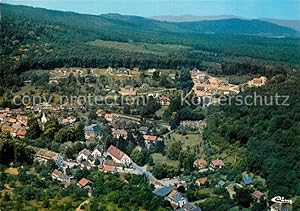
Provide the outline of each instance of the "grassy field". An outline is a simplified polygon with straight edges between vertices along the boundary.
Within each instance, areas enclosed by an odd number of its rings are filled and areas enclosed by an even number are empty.
[[[171,160],[159,153],[155,153],[153,154],[152,155],[153,159],[155,163],[166,163],[177,167],[179,165],[179,161],[175,161]]]
[[[107,48],[111,49],[120,50],[137,53],[142,53],[153,54],[161,56],[167,56],[168,52],[172,52],[186,49],[187,50],[190,48],[182,45],[158,44],[151,44],[147,43],[131,42],[127,43],[114,41],[94,40],[96,41],[89,42],[90,45],[103,48]]]
[[[198,133],[189,133],[185,135],[183,135],[176,133],[172,132],[170,135],[170,138],[167,137],[165,140],[166,140],[166,145],[174,141],[179,141],[183,144],[183,148],[186,149],[187,149],[188,145],[190,147],[197,145],[199,145],[202,139],[201,135]]]

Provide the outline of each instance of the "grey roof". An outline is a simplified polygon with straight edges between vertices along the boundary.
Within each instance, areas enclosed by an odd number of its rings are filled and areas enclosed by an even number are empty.
[[[154,191],[153,192],[154,194],[159,196],[163,197],[167,195],[171,192],[171,188],[164,186],[164,187],[157,189]]]
[[[197,90],[201,90],[201,91],[205,90],[205,87],[203,86],[197,86],[196,88]]]
[[[201,211],[201,208],[197,207],[191,203],[190,202],[186,202],[188,203],[184,204],[182,208],[176,210],[179,211]]]
[[[176,192],[172,198],[173,201],[177,202],[181,201],[183,197],[182,196],[179,192]]]
[[[87,157],[89,157],[91,154],[91,152],[87,149],[86,148],[82,150],[82,152],[81,150],[79,154],[83,154]]]

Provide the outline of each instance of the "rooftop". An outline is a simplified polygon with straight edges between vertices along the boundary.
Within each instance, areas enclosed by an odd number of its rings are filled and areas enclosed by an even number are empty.
[[[155,194],[155,195],[163,197],[167,195],[171,192],[171,188],[169,187],[164,186],[160,188],[155,190],[155,191],[152,192]]]
[[[253,181],[251,177],[245,176],[244,178],[243,176],[243,181],[245,185],[249,185],[253,183]]]
[[[81,186],[82,187],[84,187],[90,183],[90,181],[88,179],[84,178],[82,178],[77,184]]]
[[[107,152],[112,156],[119,160],[123,160],[122,159],[125,154],[125,153],[120,150],[116,147],[112,145],[108,148]]]

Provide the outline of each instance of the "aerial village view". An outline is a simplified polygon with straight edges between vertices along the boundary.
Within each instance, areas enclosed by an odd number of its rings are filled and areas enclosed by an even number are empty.
[[[42,96],[47,96],[44,101],[33,106],[25,100],[26,105],[21,109],[11,109],[7,108],[0,111],[2,131],[10,134],[12,138],[24,139],[26,137],[38,138],[43,135],[51,137],[53,141],[46,143],[40,143],[28,140],[31,146],[35,165],[29,172],[36,174],[36,169],[46,165],[50,172],[44,172],[49,180],[59,184],[62,189],[73,185],[87,192],[87,198],[78,206],[77,210],[81,210],[93,195],[93,186],[94,182],[91,176],[96,170],[109,174],[121,174],[144,175],[153,187],[152,192],[170,203],[174,209],[201,210],[196,205],[212,195],[234,198],[237,190],[244,187],[251,187],[253,200],[257,201],[264,200],[267,194],[264,179],[250,172],[245,171],[238,174],[231,167],[238,163],[239,157],[230,151],[221,150],[208,140],[203,140],[203,129],[206,124],[204,110],[187,111],[185,119],[172,119],[163,115],[168,115],[171,106],[181,106],[176,99],[181,91],[171,87],[173,83],[180,78],[179,71],[151,69],[142,72],[138,69],[110,68],[105,69],[61,68],[41,73],[46,80],[42,82],[32,81],[33,76],[29,72],[25,79],[26,86],[18,92],[19,98],[27,93],[33,95],[38,93]],[[137,109],[128,105],[95,106],[87,107],[65,104],[62,107],[59,103],[59,94],[67,91],[60,90],[42,94],[45,90],[50,90],[66,83],[70,84],[71,92],[80,93],[99,92],[106,96],[112,95],[137,97],[142,96],[150,97],[146,105]],[[266,82],[266,77],[255,77],[238,85],[230,83],[228,79],[221,77],[215,77],[194,67],[189,73],[193,86],[190,92],[199,97],[212,96],[219,94],[226,95],[238,94],[240,89],[250,86],[263,86]],[[19,175],[19,169],[11,167],[4,171]],[[160,83],[163,79],[168,83]]]
[[[300,211],[300,162],[299,72],[300,66],[299,31],[262,20],[234,19],[221,18],[195,21],[177,21],[176,16],[167,16],[148,18],[114,14],[90,15],[82,10],[83,14],[38,8],[29,6],[18,6],[6,1],[0,5],[2,14],[0,88],[0,210],[55,210],[162,211],[166,210],[189,211]],[[53,5],[62,3],[54,0],[48,4]],[[185,20],[197,17],[181,16]],[[40,1],[35,5],[44,7]]]

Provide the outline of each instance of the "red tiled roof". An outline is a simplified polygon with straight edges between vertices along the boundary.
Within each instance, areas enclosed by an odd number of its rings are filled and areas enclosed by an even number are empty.
[[[116,163],[112,160],[105,160],[104,163],[104,165],[109,166],[116,166]]]
[[[158,137],[157,136],[149,135],[144,135],[143,138],[147,141],[154,141],[152,142],[157,141]]]
[[[259,199],[261,199],[262,198],[264,194],[262,192],[258,191],[254,191],[252,195],[256,198]]]
[[[3,124],[1,128],[2,130],[2,131],[6,132],[10,132],[11,131],[11,127],[7,124]]]
[[[197,179],[197,181],[200,183],[198,184],[205,185],[208,181],[209,180],[205,177],[201,178]]]
[[[19,136],[25,136],[27,133],[27,131],[23,129],[20,130],[19,129],[16,135]]]
[[[119,160],[123,160],[122,159],[125,153],[120,150],[116,147],[112,145],[108,148],[107,152],[112,156]]]
[[[115,166],[105,165],[102,167],[103,172],[104,171],[111,172],[115,171]]]
[[[211,161],[214,166],[224,166],[225,165],[223,161],[218,159],[216,160]]]
[[[54,177],[58,177],[57,178],[61,176],[62,174],[62,172],[57,169],[55,169],[52,173],[53,178]]]
[[[107,113],[106,112],[105,117],[107,120],[109,118],[110,119],[114,116],[111,114]]]
[[[13,118],[9,118],[8,122],[9,121],[11,123],[15,123],[17,120]]]
[[[86,187],[84,186],[89,185],[87,184],[91,181],[87,180],[89,179],[83,178],[77,183],[80,187]]]

